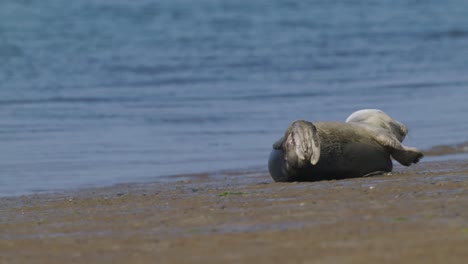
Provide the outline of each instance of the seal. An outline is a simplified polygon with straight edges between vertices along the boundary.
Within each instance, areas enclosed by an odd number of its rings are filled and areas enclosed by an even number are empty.
[[[303,181],[312,181],[338,179],[376,175],[392,171],[393,167],[392,158],[404,166],[409,166],[418,162],[424,156],[418,149],[405,146],[401,143],[409,132],[405,125],[397,121],[381,110],[375,109],[364,109],[353,113],[343,122],[316,122],[312,123],[304,120],[297,120],[290,125],[283,136],[273,144],[273,149],[270,155],[268,165],[270,174],[275,181],[280,182]]]

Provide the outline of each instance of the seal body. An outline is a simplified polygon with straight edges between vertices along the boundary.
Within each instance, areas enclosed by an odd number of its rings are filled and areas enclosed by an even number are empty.
[[[336,122],[309,122],[301,120],[293,122],[289,127],[284,136],[273,145],[268,164],[270,174],[275,181],[310,181],[339,179],[374,175],[392,171],[392,157],[406,166],[418,162],[422,155],[417,149],[403,146],[401,142],[408,132],[405,126],[379,110],[361,110],[350,116],[346,123]]]

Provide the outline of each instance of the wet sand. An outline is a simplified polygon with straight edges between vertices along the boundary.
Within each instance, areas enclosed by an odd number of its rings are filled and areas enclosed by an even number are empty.
[[[116,186],[50,194],[0,198],[0,263],[217,263],[464,263],[468,263],[468,161],[426,162],[407,168],[397,166],[392,175],[329,181],[302,183],[273,183],[266,171],[247,171],[227,172],[217,175],[201,174],[178,178],[172,182],[137,184],[121,184]]]

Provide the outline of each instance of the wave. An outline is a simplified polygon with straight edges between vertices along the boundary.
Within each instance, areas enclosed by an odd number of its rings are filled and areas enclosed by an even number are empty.
[[[424,35],[424,38],[430,40],[450,39],[457,39],[464,38],[468,38],[468,31],[459,29],[451,29],[451,30],[435,32],[432,32]]]
[[[425,156],[441,156],[453,154],[457,154],[468,153],[468,141],[465,142],[456,144],[448,145],[438,145],[424,151],[423,152]]]
[[[45,104],[66,103],[70,104],[77,103],[89,104],[100,103],[107,103],[118,102],[118,103],[131,101],[135,101],[137,99],[129,98],[116,98],[94,97],[64,97],[60,96],[58,97],[54,97],[34,99],[18,99],[0,100],[0,106],[15,105]]]

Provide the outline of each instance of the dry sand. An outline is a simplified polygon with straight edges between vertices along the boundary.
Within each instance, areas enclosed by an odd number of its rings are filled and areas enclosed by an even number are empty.
[[[266,172],[252,171],[183,177],[174,182],[138,184],[123,184],[105,188],[88,189],[79,191],[5,198],[0,198],[0,263],[211,263],[448,263],[468,263],[468,161],[449,161],[445,162],[423,162],[410,168],[396,167],[392,175],[331,181],[303,183],[274,183]]]

